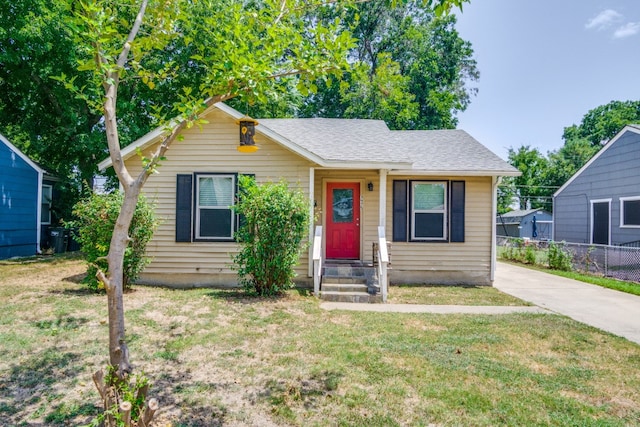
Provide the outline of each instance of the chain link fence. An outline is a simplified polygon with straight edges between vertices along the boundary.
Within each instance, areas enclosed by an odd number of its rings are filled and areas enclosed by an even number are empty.
[[[554,242],[571,255],[571,263],[574,270],[592,274],[615,278],[620,280],[640,282],[640,247],[628,247],[580,244],[574,243]],[[536,262],[540,264],[547,264],[549,241],[536,241],[503,236],[497,236],[497,243],[499,250],[499,254],[510,252],[515,248],[521,250],[524,258],[524,254],[527,248],[533,247],[536,254]]]

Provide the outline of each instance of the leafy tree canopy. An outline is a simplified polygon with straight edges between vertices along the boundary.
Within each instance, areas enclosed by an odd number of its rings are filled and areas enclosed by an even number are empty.
[[[572,125],[564,129],[563,138],[566,142],[580,138],[586,138],[593,146],[599,146],[613,137],[626,125],[634,123],[640,123],[640,101],[632,101],[612,101],[609,103],[595,108],[587,112],[583,117],[580,125]]]
[[[465,110],[477,89],[467,87],[467,83],[479,79],[479,74],[470,43],[461,39],[455,29],[455,15],[438,16],[420,6],[422,2],[417,0],[394,7],[384,1],[364,2],[348,12],[349,19],[356,23],[352,32],[358,43],[350,52],[350,59],[354,64],[353,70],[343,75],[339,83],[329,80],[317,82],[318,91],[307,98],[300,110],[300,116],[338,117],[383,119],[392,129],[418,129],[453,128],[457,125],[456,113]],[[329,20],[334,19],[335,12],[329,9],[328,14],[320,15],[319,19]]]
[[[511,193],[518,201],[519,209],[537,208],[541,208],[549,209],[548,202],[548,192],[545,186],[544,175],[548,167],[548,161],[545,156],[536,149],[529,146],[522,146],[517,149],[510,148],[508,154],[508,162],[522,172],[522,176],[506,178],[505,186],[509,188]],[[512,200],[508,200],[510,205]]]

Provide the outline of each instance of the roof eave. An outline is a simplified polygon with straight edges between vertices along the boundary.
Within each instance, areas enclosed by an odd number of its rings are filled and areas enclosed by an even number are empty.
[[[322,166],[326,166],[326,161],[320,157],[283,137],[265,126],[258,124],[256,131],[265,136],[277,142],[290,150],[306,159]],[[151,131],[137,140],[122,149],[121,154],[123,160],[128,160],[138,150],[143,150],[158,142],[161,136],[166,133],[166,128],[172,128],[178,124],[172,121],[168,126],[161,126]],[[218,109],[237,120],[245,116],[245,115],[223,103],[216,103],[202,112],[200,117],[206,116],[214,109]],[[103,171],[112,165],[111,157],[109,157],[98,164],[98,170]]]
[[[408,175],[431,176],[485,176],[489,177],[498,176],[511,176],[513,177],[522,175],[520,171],[504,170],[430,170],[403,169],[396,169],[389,171],[389,175]]]
[[[139,150],[143,150],[158,142],[162,136],[162,135],[166,133],[166,126],[161,126],[151,131],[132,143],[121,149],[121,156],[123,160],[127,160]],[[99,163],[98,166],[99,171],[103,171],[112,165],[111,157],[108,157]],[[175,125],[174,121],[167,126],[170,127],[176,126]]]
[[[25,154],[9,141],[4,135],[0,134],[0,140],[4,142],[7,146],[12,151],[17,155],[36,171],[40,174],[46,174],[47,172],[39,166]]]
[[[121,155],[124,161],[125,160],[129,159],[138,149],[143,150],[158,142],[159,138],[169,129],[171,129],[178,125],[178,123],[172,120],[167,126],[160,126],[149,132],[137,140],[121,149]],[[221,102],[214,104],[203,111],[198,117],[203,117],[209,114],[214,109],[219,109],[236,119],[238,119],[245,116],[243,114]],[[103,171],[112,165],[111,157],[108,157],[98,164],[98,170]]]

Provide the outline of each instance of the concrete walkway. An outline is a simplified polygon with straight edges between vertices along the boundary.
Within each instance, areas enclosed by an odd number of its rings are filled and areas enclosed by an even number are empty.
[[[501,291],[528,302],[537,306],[467,306],[400,304],[370,304],[327,302],[321,303],[320,307],[327,310],[342,310],[411,313],[466,314],[553,313],[564,315],[578,321],[625,338],[640,345],[640,297],[570,279],[509,264],[499,262],[497,267],[494,286]]]
[[[451,305],[431,305],[409,304],[369,304],[357,303],[335,302],[321,302],[320,307],[326,310],[340,310],[359,311],[382,312],[407,313],[424,313],[447,314],[500,314],[523,313],[549,313],[549,311],[535,306],[473,306]]]
[[[497,267],[494,286],[501,291],[538,306],[569,317],[575,320],[628,339],[633,342],[640,344],[640,296],[633,295],[618,291],[612,290],[566,278],[513,265],[499,262]]]

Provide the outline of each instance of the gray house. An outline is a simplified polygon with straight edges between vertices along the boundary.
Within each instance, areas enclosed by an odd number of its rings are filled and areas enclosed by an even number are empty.
[[[526,210],[516,210],[506,213],[498,215],[496,221],[496,235],[503,236],[534,239],[539,240],[547,240],[552,239],[553,221],[552,214],[542,209],[530,209]]]
[[[640,125],[627,125],[614,137],[586,164],[563,185],[554,195],[554,240],[578,243],[613,245],[632,245],[640,240]]]

